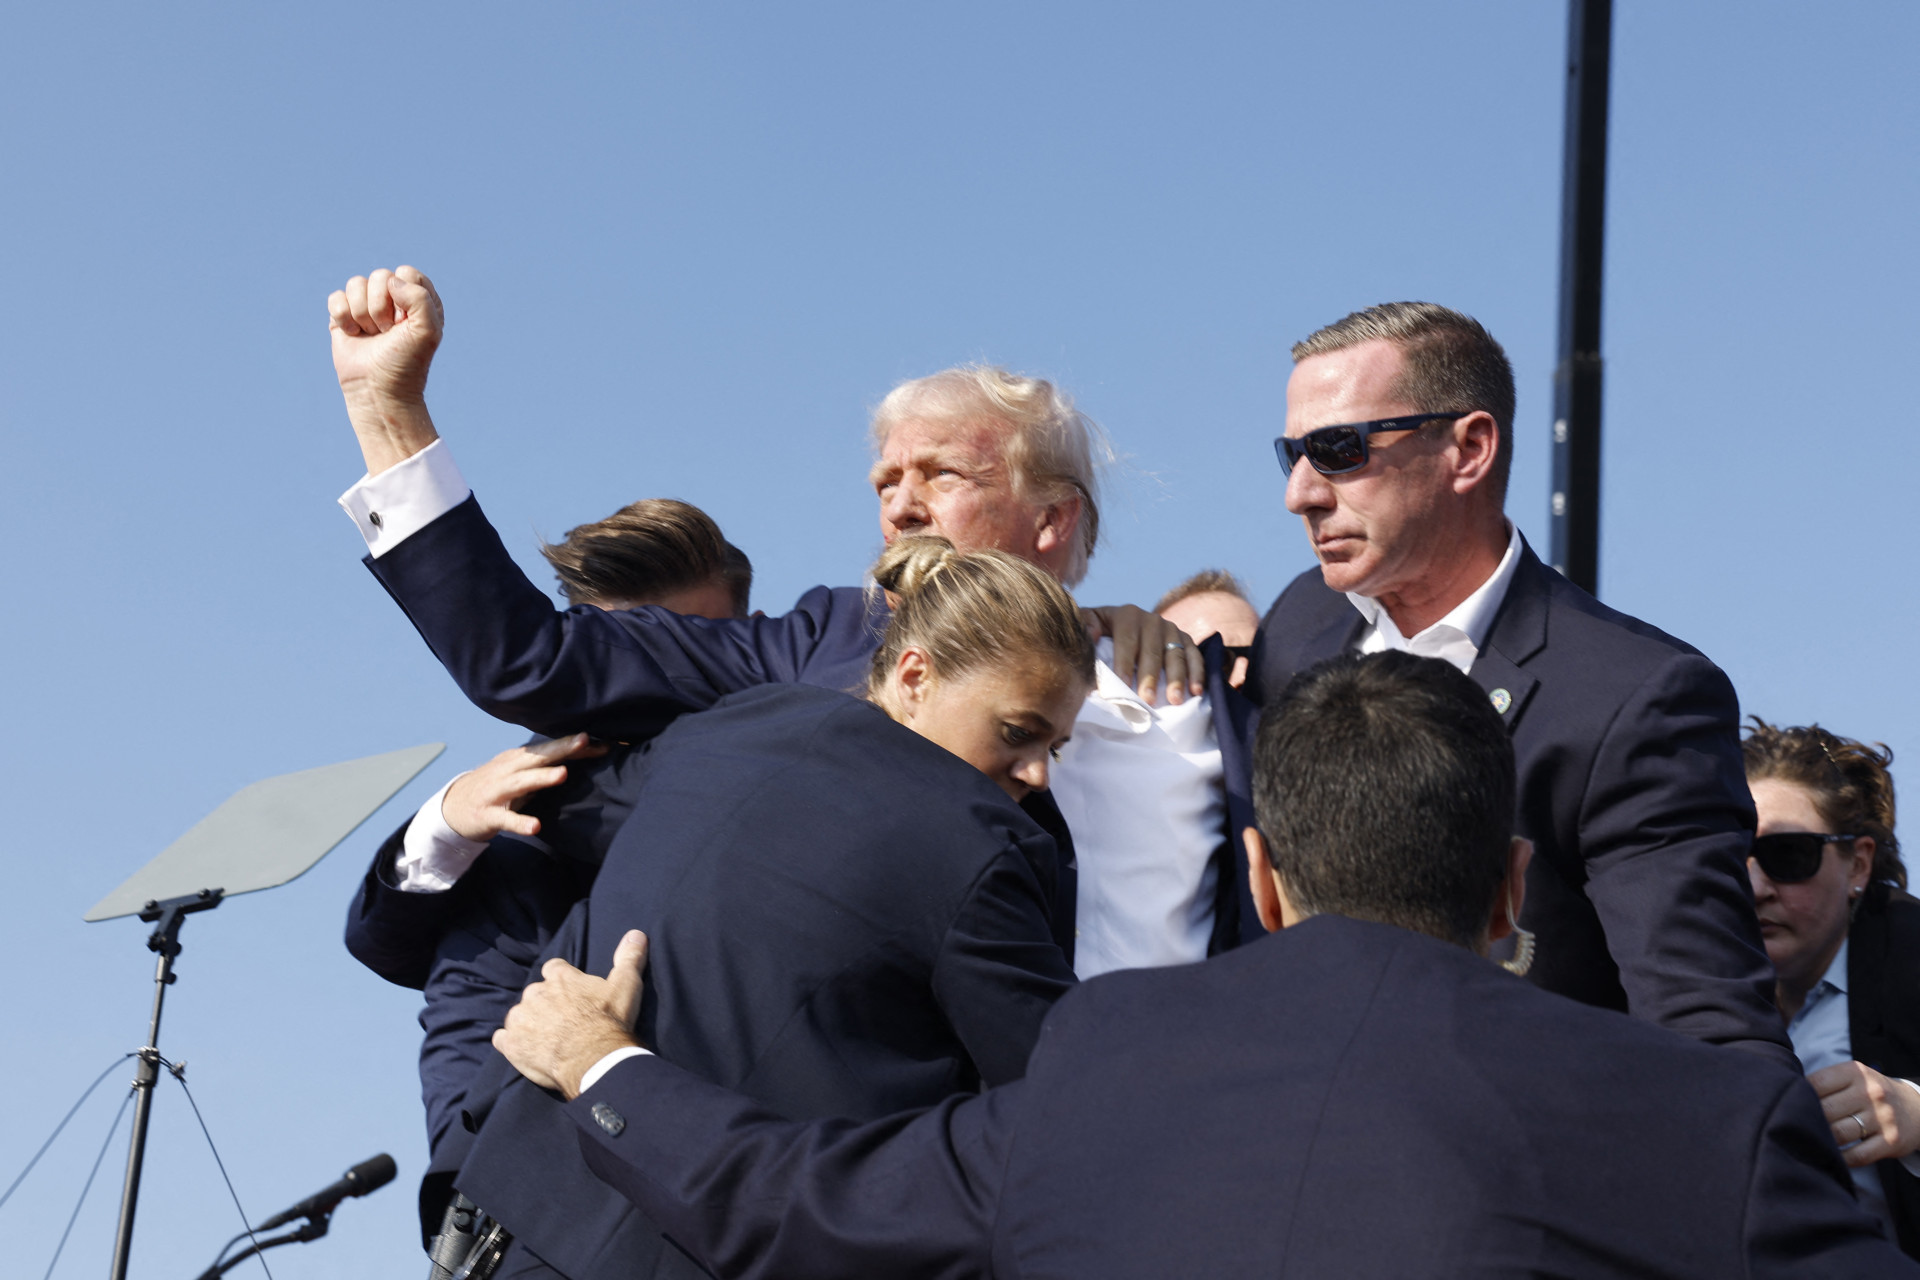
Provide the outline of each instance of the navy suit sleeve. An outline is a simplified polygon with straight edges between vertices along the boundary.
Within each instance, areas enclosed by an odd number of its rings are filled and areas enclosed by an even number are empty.
[[[1586,891],[1600,919],[1633,1014],[1711,1043],[1739,1045],[1791,1066],[1796,1065],[1772,999],[1772,970],[1762,946],[1745,868],[1754,819],[1737,738],[1738,702],[1726,676],[1698,654],[1675,654],[1627,700],[1604,735],[1582,803],[1580,839],[1589,878]]]
[[[855,592],[810,591],[795,611],[783,617],[729,620],[684,617],[656,607],[610,612],[583,606],[558,612],[517,566],[471,496],[367,566],[403,609],[467,697],[489,714],[551,736],[583,730],[628,741],[649,738],[681,711],[704,708],[726,694],[759,684],[803,681],[826,643],[837,659],[841,650],[858,646],[866,617],[848,618]]]
[[[349,952],[380,977],[403,987],[421,989],[426,985],[435,950],[458,910],[452,892],[418,893],[402,891],[391,882],[391,873],[408,825],[404,822],[378,849],[350,904],[344,941]]]
[[[1812,1090],[1800,1078],[1786,1078],[1760,1135],[1748,1190],[1745,1241],[1751,1280],[1821,1280],[1825,1278],[1920,1277],[1920,1265],[1905,1257],[1882,1234],[1878,1222],[1856,1203],[1849,1179]]]
[[[1066,956],[1053,937],[1052,906],[1027,853],[1017,844],[987,866],[951,925],[935,963],[932,982],[934,996],[989,1088],[1022,1078],[1050,1008],[1077,981]]]
[[[624,1061],[569,1106],[587,1165],[657,1224],[665,1235],[715,1274],[738,1280],[840,1280],[848,1276],[980,1277],[989,1271],[992,1225],[1020,1104],[1019,1084],[870,1123],[789,1121],[653,1056]]]

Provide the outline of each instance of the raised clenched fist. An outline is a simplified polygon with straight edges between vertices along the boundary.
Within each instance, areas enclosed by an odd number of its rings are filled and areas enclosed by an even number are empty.
[[[426,410],[424,394],[430,364],[442,336],[444,320],[443,306],[430,280],[414,267],[402,266],[392,271],[379,269],[364,277],[356,275],[327,298],[333,362],[350,417],[372,475],[426,448],[437,436]]]

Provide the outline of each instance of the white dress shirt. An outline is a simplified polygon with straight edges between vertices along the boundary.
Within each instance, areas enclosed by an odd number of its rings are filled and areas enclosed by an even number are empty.
[[[440,892],[451,888],[486,848],[486,842],[469,840],[454,832],[443,816],[443,803],[447,792],[463,773],[443,785],[418,811],[407,827],[394,869],[397,886],[406,892]]]
[[[1469,672],[1511,585],[1523,544],[1518,528],[1509,523],[1510,536],[1506,552],[1491,576],[1448,614],[1410,638],[1403,636],[1384,607],[1375,599],[1351,593],[1346,596],[1367,621],[1356,651],[1363,654],[1398,650],[1449,662],[1464,673]]]
[[[1074,836],[1078,865],[1076,971],[1082,979],[1114,969],[1181,963],[1205,958],[1213,926],[1217,869],[1211,860],[1225,835],[1224,779],[1210,702],[1204,695],[1173,706],[1160,691],[1150,707],[1111,669],[1112,641],[1101,641],[1096,688],[1084,705],[1052,778],[1052,790]],[[363,477],[338,500],[376,558],[465,500],[470,492],[444,443],[439,441],[377,476]],[[440,811],[444,787],[410,823],[396,867],[397,882],[404,891],[433,892],[450,888],[483,847],[452,832]]]
[[[1052,772],[1051,789],[1073,836],[1078,862],[1076,972],[1083,980],[1114,969],[1184,963],[1205,958],[1212,930],[1218,869],[1212,859],[1224,836],[1225,812],[1223,769],[1209,700],[1203,695],[1172,706],[1158,690],[1154,705],[1147,704],[1111,669],[1112,641],[1099,642],[1096,683]]]
[[[353,521],[375,559],[464,501],[471,492],[444,442],[438,438],[425,449],[375,476],[364,476],[337,499],[340,506]]]

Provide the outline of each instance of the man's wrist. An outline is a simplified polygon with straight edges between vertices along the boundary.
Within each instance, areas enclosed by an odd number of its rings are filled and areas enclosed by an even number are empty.
[[[651,1056],[651,1051],[639,1045],[626,1045],[609,1051],[596,1061],[579,1079],[577,1089],[567,1097],[571,1100],[592,1089],[611,1069],[629,1058],[641,1056]]]
[[[350,422],[361,445],[368,475],[376,475],[422,451],[439,438],[424,399],[356,388],[342,387]]]
[[[343,494],[338,503],[354,522],[373,557],[380,558],[416,532],[464,502],[471,492],[444,442],[435,440],[412,456],[385,469],[381,474],[364,476]]]
[[[444,892],[454,885],[486,848],[486,842],[470,840],[453,830],[445,821],[442,810],[445,795],[464,773],[445,785],[417,812],[404,833],[401,849],[392,869],[394,886],[404,892]]]
[[[618,1061],[633,1055],[633,1051],[646,1052],[629,1033],[623,1031],[594,1037],[589,1041],[583,1042],[562,1069],[554,1073],[555,1080],[565,1098],[570,1102],[586,1090],[589,1081],[596,1082],[605,1071],[601,1064],[613,1065],[608,1060]]]

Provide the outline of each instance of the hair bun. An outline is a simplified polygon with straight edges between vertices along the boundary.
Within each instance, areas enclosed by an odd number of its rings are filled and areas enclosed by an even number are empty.
[[[913,535],[899,538],[884,550],[873,567],[872,576],[879,587],[898,595],[916,595],[957,554],[952,544],[944,538],[931,535]]]

